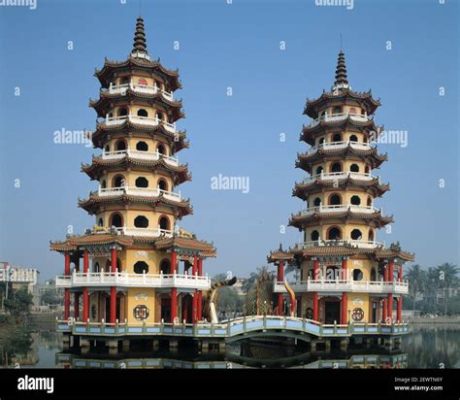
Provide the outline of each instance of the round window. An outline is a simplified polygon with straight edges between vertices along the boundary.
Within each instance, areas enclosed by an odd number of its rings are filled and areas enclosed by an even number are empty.
[[[134,308],[133,313],[136,320],[144,320],[148,318],[149,314],[149,309],[144,305],[139,305]]]
[[[364,312],[362,308],[354,308],[352,312],[352,319],[355,321],[362,321],[364,317]]]

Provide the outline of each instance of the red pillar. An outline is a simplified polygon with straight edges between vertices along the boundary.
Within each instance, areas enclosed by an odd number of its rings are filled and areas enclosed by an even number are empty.
[[[68,320],[70,316],[70,289],[65,289],[64,292],[64,320]],[[70,275],[70,255],[69,253],[65,253],[65,262],[64,275],[67,275],[66,276]]]
[[[83,301],[83,308],[82,312],[83,312],[82,318],[84,322],[87,322],[89,318],[89,293],[88,288],[83,288],[83,295],[82,293]],[[86,275],[89,271],[89,253],[87,249],[85,249],[83,253],[83,271]]]
[[[348,323],[347,308],[347,293],[344,292],[342,295],[341,304],[341,324],[346,324]]]
[[[403,264],[399,265],[398,276],[398,281],[401,282],[403,281],[403,265],[401,265]]]
[[[89,297],[88,288],[83,288],[83,321],[86,322],[88,321],[89,317]]]
[[[111,249],[111,272],[114,273],[116,272],[117,268],[117,250],[115,247]]]
[[[171,291],[171,321],[169,322],[173,323],[177,317],[177,288],[172,288]]]
[[[320,279],[319,272],[320,268],[319,260],[317,259],[315,259],[313,263],[313,280],[318,280]]]
[[[283,261],[279,261],[277,268],[277,281],[280,282],[284,282],[284,263]],[[278,311],[278,315],[283,315],[284,313],[284,298],[282,294],[283,293],[278,293],[277,305]]]
[[[197,312],[197,321],[202,320],[202,292],[200,289],[197,294],[196,306]],[[203,276],[203,260],[200,256],[197,259],[197,268],[198,276]]]
[[[80,293],[74,293],[74,318],[77,319],[79,318],[79,299]]]
[[[404,297],[400,296],[397,301],[397,322],[402,322],[402,306],[403,298]]]
[[[116,289],[115,287],[111,287],[110,292],[110,317],[109,322],[111,323],[115,323],[116,321]]]
[[[387,279],[389,282],[393,282],[394,280],[394,259],[391,259],[388,265],[388,274]]]
[[[387,299],[385,299],[383,300],[382,311],[382,321],[386,323],[387,315]]]
[[[387,316],[390,320],[391,323],[393,319],[393,295],[391,294],[388,295],[387,304],[388,308],[387,312]]]
[[[319,297],[317,292],[314,292],[313,295],[313,320],[315,321],[319,321]]]
[[[341,279],[344,280],[348,280],[347,270],[347,266],[348,262],[347,258],[343,258],[342,261],[341,267],[342,271],[342,274]]]

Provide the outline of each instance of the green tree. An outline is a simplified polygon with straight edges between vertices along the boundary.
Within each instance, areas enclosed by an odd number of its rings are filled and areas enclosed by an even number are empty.
[[[423,270],[420,265],[416,264],[411,266],[405,275],[406,278],[409,282],[409,296],[411,297],[413,306],[413,310],[415,310],[417,300],[417,296],[424,294],[426,286],[427,280],[427,276],[426,271]]]
[[[10,294],[8,298],[9,299],[5,299],[4,304],[6,311],[15,317],[26,317],[29,313],[30,306],[32,305],[32,295],[28,291],[26,287],[23,287],[18,290],[13,290]]]
[[[41,300],[42,304],[49,305],[55,305],[60,303],[61,301],[59,296],[57,295],[56,290],[52,289],[47,289],[42,293],[41,298]]]

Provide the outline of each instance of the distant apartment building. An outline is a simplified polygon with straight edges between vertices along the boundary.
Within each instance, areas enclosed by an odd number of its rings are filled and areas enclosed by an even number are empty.
[[[38,307],[40,303],[40,293],[38,287],[39,273],[38,269],[30,267],[25,267],[13,265],[7,262],[0,262],[0,282],[10,282],[13,290],[21,289],[19,288],[23,287],[27,287],[28,292],[33,295],[33,306]]]

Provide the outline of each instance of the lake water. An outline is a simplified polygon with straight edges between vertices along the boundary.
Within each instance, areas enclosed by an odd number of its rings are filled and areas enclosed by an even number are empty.
[[[18,344],[16,348],[0,349],[1,364],[5,367],[7,358],[10,369],[17,362],[23,368],[61,368],[65,367],[128,368],[134,367],[165,368],[230,368],[261,367],[344,368],[460,368],[460,325],[432,326],[414,326],[411,334],[404,336],[400,349],[391,352],[376,348],[355,350],[351,352],[323,353],[319,355],[298,354],[295,348],[281,354],[279,347],[264,343],[255,343],[241,342],[228,348],[226,354],[210,354],[206,355],[162,352],[151,352],[119,354],[115,356],[96,354],[81,355],[62,351],[59,334],[44,331],[31,334],[31,345]]]

